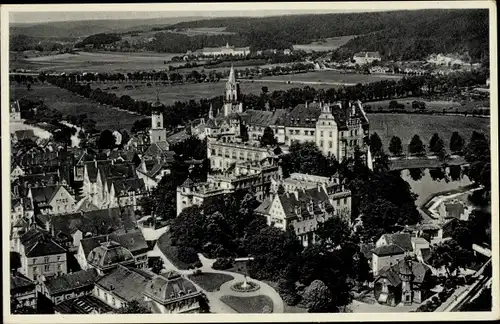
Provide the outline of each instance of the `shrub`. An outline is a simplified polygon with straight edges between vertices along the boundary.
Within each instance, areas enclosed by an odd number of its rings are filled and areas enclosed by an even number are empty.
[[[178,250],[178,259],[183,262],[188,264],[192,264],[198,262],[199,260],[198,256],[196,252],[193,248],[189,247],[179,247]]]
[[[213,269],[218,270],[225,270],[231,268],[233,265],[234,259],[230,258],[219,258],[214,262],[213,267]]]
[[[267,305],[265,305],[262,310],[262,313],[272,313],[272,309]]]
[[[201,262],[201,261],[198,260],[194,265],[195,268],[201,268],[203,266]]]

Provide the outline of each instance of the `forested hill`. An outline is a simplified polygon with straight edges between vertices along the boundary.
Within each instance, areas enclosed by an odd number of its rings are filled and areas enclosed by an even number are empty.
[[[428,15],[425,20],[407,20],[398,28],[389,28],[352,39],[342,47],[341,51],[352,53],[365,50],[378,50],[386,59],[400,59],[404,60],[417,59],[423,59],[431,53],[463,53],[467,52],[474,61],[486,60],[489,56],[489,23],[487,10],[457,10],[443,15]]]
[[[203,27],[226,27],[228,31],[237,33],[245,38],[249,46],[256,48],[265,48],[282,47],[289,44],[307,44],[313,40],[330,37],[353,35],[364,35],[349,42],[344,48],[352,51],[365,50],[380,51],[392,57],[404,57],[408,59],[419,58],[423,55],[442,52],[468,51],[474,59],[480,59],[482,55],[488,51],[488,11],[484,9],[478,10],[463,9],[465,10],[420,10],[358,13],[342,13],[315,15],[297,15],[255,18],[243,17],[220,18],[216,19],[185,22],[172,25],[168,29],[177,29]]]

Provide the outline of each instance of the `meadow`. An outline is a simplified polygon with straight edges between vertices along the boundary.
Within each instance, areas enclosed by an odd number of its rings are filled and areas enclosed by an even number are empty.
[[[124,129],[130,130],[135,121],[144,117],[140,115],[136,115],[128,112],[100,105],[86,98],[74,94],[68,91],[49,84],[34,84],[30,90],[27,90],[26,86],[20,86],[13,83],[10,87],[10,99],[13,100],[23,98],[34,101],[42,100],[47,107],[60,111],[64,114],[69,114],[73,115],[86,114],[90,118],[96,121],[96,128],[100,130],[107,129]]]
[[[403,114],[392,114],[378,113],[376,114],[367,114],[370,124],[370,134],[376,132],[380,137],[383,143],[385,152],[388,152],[389,143],[392,137],[396,136],[400,137],[403,144],[403,150],[406,151],[413,135],[418,134],[428,150],[428,144],[433,134],[438,133],[445,143],[448,150],[449,144],[452,133],[456,131],[468,142],[473,131],[483,132],[489,139],[490,127],[490,121],[488,118],[456,116]]]
[[[400,80],[402,76],[385,74],[368,74],[368,75],[352,73],[344,73],[338,70],[323,70],[321,71],[315,71],[311,72],[287,75],[269,76],[262,77],[263,80],[275,80],[287,82],[312,82],[327,83],[350,86],[359,83],[369,83],[384,80]]]
[[[318,51],[316,52],[323,51],[330,51],[338,48],[342,46],[352,39],[356,37],[355,35],[353,36],[343,36],[327,38],[320,40],[314,41],[308,44],[297,44],[293,45],[293,50],[303,50],[307,52]]]
[[[428,100],[420,98],[414,97],[407,97],[409,98],[398,99],[394,99],[400,104],[404,104],[404,109],[407,111],[415,111],[412,107],[412,102],[416,100],[416,101],[425,102],[426,106],[426,111],[453,113],[461,113],[466,112],[471,113],[475,109],[482,109],[486,108],[489,109],[489,100],[473,101],[466,101],[444,100]],[[391,100],[385,100],[381,101],[369,102],[364,103],[365,107],[370,106],[373,111],[380,110],[389,110],[389,104]]]
[[[134,89],[125,89],[126,84],[91,84],[92,89],[99,88],[102,90],[108,88],[107,92],[115,93],[117,96],[128,95],[134,99],[148,101],[156,101],[157,95],[162,103],[166,105],[170,105],[177,101],[199,100],[203,98],[212,98],[223,94],[225,90],[225,80],[220,82],[200,83],[191,83],[179,85],[168,85],[158,84],[148,88],[143,82],[140,88],[136,88],[134,83]],[[270,92],[277,90],[287,90],[293,88],[302,88],[306,85],[294,84],[288,84],[280,82],[248,82],[244,81],[241,85],[242,93],[246,93],[261,94],[263,86],[267,86]],[[314,88],[323,88],[327,89],[333,87],[330,85],[315,85]],[[113,89],[115,87],[118,89]]]

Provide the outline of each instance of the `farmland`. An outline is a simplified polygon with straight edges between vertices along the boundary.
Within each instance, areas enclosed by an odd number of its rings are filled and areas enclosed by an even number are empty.
[[[387,152],[390,140],[394,136],[400,137],[402,141],[404,150],[405,150],[414,134],[418,134],[427,147],[428,143],[433,134],[437,132],[448,147],[452,133],[456,131],[467,141],[469,140],[472,132],[477,131],[482,132],[489,138],[490,126],[490,120],[487,118],[457,116],[427,115],[405,114],[386,114],[382,113],[378,114],[368,114],[368,118],[370,122],[370,133],[377,132],[383,142],[384,148]]]
[[[73,114],[71,115],[86,114],[90,118],[96,121],[96,128],[100,130],[105,129],[118,129],[125,128],[130,130],[135,120],[143,118],[143,116],[133,114],[120,110],[109,107],[102,106],[87,99],[76,95],[68,91],[55,86],[46,84],[42,85],[33,85],[31,90],[27,90],[26,86],[19,86],[13,83],[10,87],[10,96],[11,100],[23,98],[34,101],[41,100],[50,108],[60,111],[64,114]]]
[[[402,76],[385,74],[369,74],[369,75],[350,73],[346,73],[336,70],[324,70],[322,71],[317,71],[297,74],[289,75],[263,77],[267,80],[276,80],[296,82],[318,82],[333,83],[349,85],[354,85],[358,83],[367,83],[385,80],[400,80]]]
[[[301,45],[297,44],[293,45],[293,50],[303,50],[307,52],[318,51],[328,51],[333,50],[342,46],[352,39],[357,36],[340,36],[338,37],[332,37],[323,39],[318,41],[314,41],[308,44]]]
[[[134,99],[139,100],[151,101],[152,102],[156,100],[157,92],[160,100],[164,105],[170,105],[177,101],[198,100],[204,98],[212,98],[223,94],[225,87],[225,81],[213,83],[192,83],[180,85],[161,85],[149,87],[143,84],[139,88],[125,89],[126,84],[111,84],[107,85],[101,84],[91,84],[92,89],[99,88],[103,90],[109,86],[108,92],[115,93],[117,96],[128,95]],[[287,84],[280,82],[243,82],[242,87],[242,93],[260,94],[263,86],[267,86],[270,92],[277,90],[286,90],[297,87],[301,88],[305,85],[291,84]],[[333,86],[319,86],[315,85],[316,88],[330,88]],[[116,90],[111,88],[117,87]]]
[[[97,72],[127,72],[145,70],[156,70],[167,69],[169,65],[177,65],[174,63],[166,63],[174,56],[183,54],[136,53],[104,52],[78,52],[74,55],[69,53],[21,59],[21,58],[11,60],[10,65],[10,69],[28,69],[40,71],[74,72],[74,71]]]
[[[412,102],[416,100],[416,101],[425,102],[426,106],[426,111],[438,112],[455,113],[472,112],[472,110],[477,109],[485,108],[489,109],[489,100],[473,101],[468,101],[440,100],[427,100],[419,98],[413,97],[408,98],[400,99],[395,100],[400,104],[404,104],[405,111],[409,111],[413,112],[414,110],[412,107]],[[389,110],[389,104],[391,100],[385,100],[381,101],[371,102],[364,103],[367,108],[369,105],[372,111],[385,110]]]

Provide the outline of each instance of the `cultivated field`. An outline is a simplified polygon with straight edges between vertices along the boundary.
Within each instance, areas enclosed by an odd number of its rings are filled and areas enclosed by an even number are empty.
[[[325,70],[321,71],[317,71],[297,74],[276,76],[266,76],[261,78],[265,80],[274,80],[296,82],[302,81],[305,82],[321,82],[343,85],[355,85],[358,83],[367,83],[385,80],[398,80],[402,78],[396,75],[380,74],[369,74],[369,75],[350,73],[345,73],[335,70]]]
[[[342,46],[352,39],[357,36],[342,36],[336,37],[328,38],[312,42],[309,44],[301,45],[297,44],[292,46],[294,50],[303,50],[307,52],[318,51],[328,51],[333,50]]]
[[[430,115],[402,114],[390,114],[379,113],[375,114],[368,114],[368,118],[370,122],[370,134],[376,131],[382,140],[384,146],[384,150],[388,152],[389,143],[392,136],[397,136],[401,138],[405,152],[413,135],[418,134],[428,149],[428,143],[434,133],[438,133],[440,137],[444,140],[447,147],[449,150],[449,143],[452,133],[457,130],[467,143],[473,131],[483,132],[489,138],[489,132],[490,122],[488,118],[456,116]]]
[[[167,63],[174,56],[184,55],[182,54],[162,53],[135,53],[113,52],[79,52],[76,54],[62,54],[21,59],[11,60],[10,65],[10,69],[30,69],[40,71],[73,72],[77,71],[92,72],[120,72],[124,73],[142,70],[162,70],[167,69],[169,65],[175,66],[177,63]]]
[[[27,90],[26,86],[19,86],[13,83],[10,87],[10,100],[25,98],[31,100],[42,100],[50,108],[60,111],[64,114],[73,114],[71,115],[86,114],[90,118],[96,121],[98,129],[120,129],[124,128],[130,130],[135,120],[145,117],[132,114],[125,111],[103,106],[82,97],[75,95],[68,91],[48,84],[42,85],[33,85],[31,90]]]
[[[489,101],[486,100],[482,101],[462,101],[464,102],[449,100],[425,100],[420,98],[412,97],[408,97],[410,98],[394,99],[400,104],[404,104],[405,108],[404,109],[408,111],[415,111],[412,107],[412,102],[416,100],[417,101],[426,102],[426,111],[453,113],[471,112],[475,109],[483,109],[489,107]],[[381,101],[371,102],[366,102],[363,106],[370,106],[373,111],[377,111],[380,109],[385,110],[389,110],[389,104],[391,100],[385,100]]]
[[[125,88],[126,84],[91,84],[92,89],[99,88],[103,89],[110,88],[104,91],[115,93],[119,96],[128,95],[134,99],[139,100],[151,101],[156,101],[157,91],[161,102],[166,105],[170,105],[177,101],[198,100],[204,98],[210,98],[224,94],[225,88],[225,81],[220,82],[173,85],[164,85],[160,84],[147,87],[145,83],[137,84],[133,84],[134,88],[129,90]],[[262,87],[267,85],[269,92],[277,90],[287,90],[293,88],[302,88],[306,85],[294,84],[287,84],[283,82],[241,82],[242,93],[251,93],[258,94],[262,92]],[[330,88],[333,86],[325,85],[314,85],[315,88]],[[138,89],[134,86],[140,86]],[[115,87],[118,89],[113,89]]]

